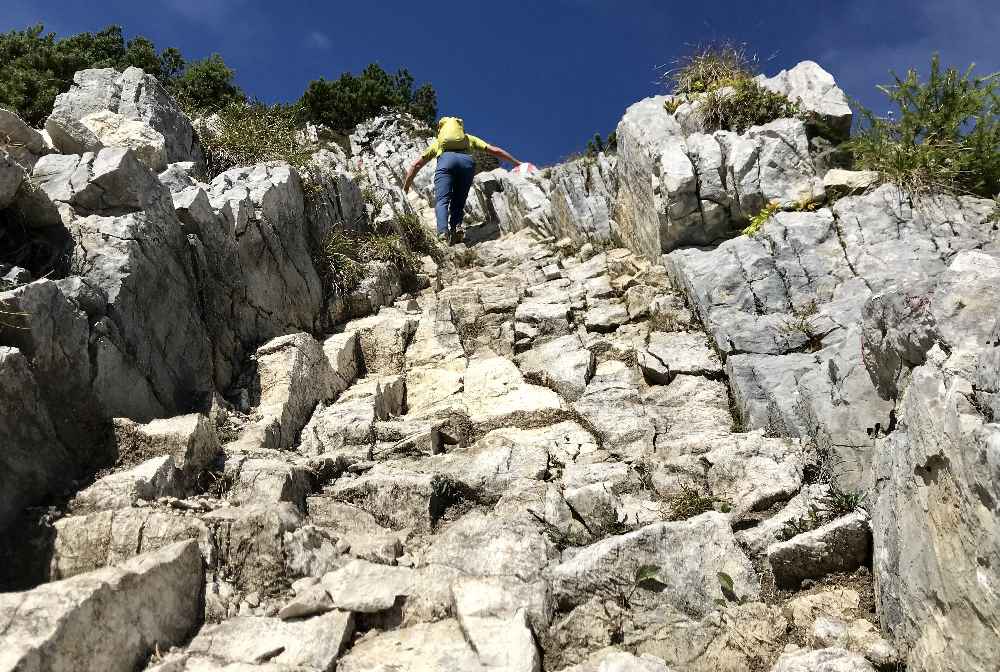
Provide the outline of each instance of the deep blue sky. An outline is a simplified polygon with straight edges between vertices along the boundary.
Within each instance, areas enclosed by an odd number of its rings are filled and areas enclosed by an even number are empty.
[[[881,110],[885,105],[873,85],[887,81],[888,69],[904,70],[913,64],[925,70],[932,51],[940,51],[945,62],[963,66],[975,60],[981,74],[1000,70],[1000,0],[843,0],[839,2],[765,0],[732,2],[649,0],[508,0],[504,1],[288,0],[1,0],[0,31],[41,22],[60,35],[99,29],[110,23],[122,24],[127,35],[144,34],[161,47],[176,46],[190,59],[218,52],[237,72],[238,83],[248,92],[269,101],[297,99],[310,79],[359,70],[372,60],[391,70],[406,66],[420,82],[431,81],[438,90],[440,113],[463,116],[470,131],[538,164],[550,163],[583,146],[594,131],[612,131],[628,104],[664,90],[657,82],[660,70],[690,44],[724,37],[746,42],[759,54],[768,75],[804,59],[815,60],[832,72],[847,94]]]

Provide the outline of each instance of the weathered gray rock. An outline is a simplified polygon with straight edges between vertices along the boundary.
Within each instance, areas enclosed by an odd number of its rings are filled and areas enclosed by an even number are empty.
[[[686,250],[669,253],[663,260],[678,287],[682,287],[720,352],[728,355],[726,369],[740,417],[746,428],[769,427],[775,432],[798,436],[815,435],[821,448],[832,450],[842,478],[853,487],[867,481],[875,436],[889,426],[892,404],[881,398],[862,367],[862,310],[869,297],[896,287],[926,286],[940,276],[957,252],[989,244],[988,203],[968,198],[917,199],[914,208],[901,200],[895,187],[884,186],[864,195],[841,198],[830,211],[778,214],[770,220],[757,237],[730,240],[711,251]]]
[[[595,300],[588,302],[588,308],[584,320],[585,326],[588,331],[603,333],[610,332],[627,323],[630,318],[624,303],[617,300]]]
[[[414,569],[403,567],[394,567],[355,560],[341,568],[322,577],[322,585],[329,595],[333,605],[337,608],[346,611],[362,613],[374,613],[384,611],[393,607],[398,598],[409,596],[420,589]]]
[[[862,193],[878,184],[879,174],[875,171],[862,170],[858,171],[839,169],[831,169],[823,176],[823,185],[827,194],[831,196],[841,196]]]
[[[502,357],[482,357],[471,360],[465,374],[463,399],[468,411],[469,418],[474,426],[482,427],[499,426],[503,423],[513,420],[529,421],[535,418],[553,414],[562,409],[562,403],[558,394],[546,388],[526,383],[514,363]]]
[[[814,484],[803,487],[800,492],[790,499],[779,512],[767,518],[754,527],[737,532],[737,537],[752,556],[763,555],[772,544],[785,540],[789,523],[803,519],[808,519],[813,507],[820,515],[826,511],[827,505],[823,502],[828,493],[828,485]]]
[[[783,70],[773,77],[768,78],[760,76],[756,79],[764,88],[783,94],[794,102],[798,102],[803,110],[816,115],[822,123],[821,130],[833,140],[844,139],[849,135],[852,117],[851,109],[845,94],[836,84],[833,77],[819,65],[812,61],[802,61],[789,70]]]
[[[736,519],[751,512],[765,510],[779,502],[786,501],[798,493],[802,485],[804,461],[801,441],[793,439],[767,438],[760,432],[745,434],[735,434],[711,441],[703,458],[709,465],[706,476],[710,490],[716,497],[724,500],[729,504],[732,516]]]
[[[860,655],[838,648],[829,648],[812,651],[802,650],[783,654],[770,672],[874,672],[874,667]]]
[[[365,368],[368,373],[377,375],[398,374],[404,370],[406,350],[418,326],[418,318],[396,308],[384,308],[376,315],[348,322],[344,328],[345,332],[353,332],[357,334]]]
[[[0,148],[0,209],[5,208],[10,205],[13,200],[15,195],[20,187],[25,176],[25,169],[20,166],[9,154],[6,150]]]
[[[306,496],[313,491],[313,474],[306,466],[292,465],[281,459],[267,459],[247,458],[241,454],[226,458],[224,477],[231,485],[226,498],[235,504],[244,505],[289,502],[304,511]]]
[[[301,441],[298,447],[299,452],[309,455],[318,455],[345,450],[349,452],[361,454],[367,459],[376,440],[376,423],[402,413],[405,388],[402,377],[397,376],[375,377],[363,379],[344,393],[332,404],[318,406],[301,433]]]
[[[778,586],[797,587],[805,579],[817,579],[831,573],[853,571],[867,562],[871,552],[871,533],[866,512],[860,511],[835,520],[814,530],[797,535],[788,540],[769,546],[766,553]]]
[[[167,455],[151,459],[125,471],[116,472],[100,479],[77,494],[70,503],[74,512],[87,512],[126,508],[132,506],[141,500],[151,501],[163,497],[185,497],[192,493],[192,484],[185,479],[183,473],[176,466],[172,456]]]
[[[230,384],[239,366],[262,343],[281,335],[303,331],[316,334],[323,306],[322,288],[311,259],[308,227],[303,225],[304,211],[302,186],[296,171],[286,164],[262,164],[257,166],[233,169],[216,177],[208,190],[209,200],[217,215],[213,221],[203,224],[200,239],[192,242],[197,274],[204,288],[206,325],[212,335],[214,368],[219,386],[224,388]]]
[[[260,391],[260,400],[256,411],[260,419],[240,438],[239,446],[249,448],[254,447],[279,449],[293,446],[319,402],[332,398],[335,392],[333,370],[322,345],[308,334],[300,333],[277,338],[261,346],[256,352],[257,368],[257,381]]]
[[[0,436],[5,447],[0,456],[0,529],[4,529],[25,507],[68,481],[65,465],[69,462],[69,455],[59,440],[26,357],[16,348],[0,347],[0,377],[3,381],[0,391]]]
[[[126,147],[132,149],[146,166],[158,173],[165,169],[167,165],[166,140],[161,133],[145,123],[129,119],[118,113],[107,110],[88,114],[78,121],[94,135],[100,146],[107,147]],[[65,153],[81,153],[75,151]]]
[[[605,449],[614,455],[635,456],[651,452],[655,435],[654,420],[649,416],[640,399],[638,373],[621,362],[609,361],[597,366],[594,376],[580,398],[572,407],[591,424],[601,437]]]
[[[688,332],[678,332],[666,333],[654,331],[650,335],[648,346],[638,352],[638,363],[648,381],[659,384],[668,384],[676,374],[707,376],[722,375],[722,365],[718,357],[708,346],[703,334]]]
[[[550,541],[532,525],[526,522],[488,515],[474,511],[465,515],[437,534],[434,541],[423,555],[423,564],[448,566],[459,570],[468,576],[515,576],[524,581],[532,582],[540,578],[544,569],[555,556],[555,549]]]
[[[612,211],[617,191],[616,157],[602,153],[594,159],[585,158],[555,166],[552,171],[551,214],[551,233],[559,237],[566,237],[576,242],[607,241],[616,225],[612,222]]]
[[[976,342],[981,324],[966,324],[949,358],[937,347],[930,349],[927,363],[914,369],[899,408],[900,426],[886,440],[877,442],[872,527],[874,538],[874,571],[878,583],[879,618],[896,648],[907,653],[907,666],[916,670],[988,669],[1000,649],[996,633],[996,594],[982,588],[996,583],[1000,549],[995,542],[1000,519],[987,503],[1000,500],[997,459],[1000,431],[984,417],[985,406],[975,407],[973,384],[961,374],[949,374],[946,363],[965,359],[961,352]],[[982,304],[970,312],[983,318],[996,312]],[[965,289],[976,291],[975,284]]]
[[[0,109],[0,137],[5,138],[3,149],[20,165],[27,171],[30,171],[38,157],[46,152],[45,143],[40,133],[31,127],[14,112],[6,109]]]
[[[64,517],[54,524],[54,534],[47,576],[53,580],[69,578],[79,574],[119,564],[139,554],[152,552],[181,541],[196,539],[207,566],[215,566],[219,561],[212,542],[212,533],[209,527],[198,518],[150,508],[128,508]]]
[[[193,478],[213,464],[221,448],[215,426],[209,418],[202,414],[189,414],[171,418],[154,420],[145,424],[139,424],[123,418],[116,419],[114,423],[114,442],[116,447],[118,463],[127,465],[136,464],[155,456],[170,456],[176,468],[184,471],[186,477]]]
[[[75,118],[65,110],[54,110],[46,120],[45,131],[53,144],[61,153],[69,155],[75,154],[94,153],[102,149],[104,145],[93,131],[82,122],[79,118]]]
[[[350,640],[354,630],[353,614],[335,611],[317,617],[291,622],[275,618],[253,617],[238,617],[219,624],[205,626],[189,644],[188,651],[228,662],[254,664],[271,662],[297,669],[328,670],[334,666],[340,653]]]
[[[584,349],[577,335],[568,335],[548,341],[521,354],[516,358],[517,364],[526,377],[554,390],[568,401],[576,401],[582,394],[594,371],[595,359],[591,351]]]
[[[58,147],[57,135],[65,121],[79,121],[92,114],[107,111],[116,113],[128,120],[140,122],[162,135],[165,141],[166,158],[168,162],[189,161],[202,162],[202,152],[189,119],[155,78],[133,66],[120,73],[113,68],[85,70],[75,73],[73,87],[56,98],[54,109],[46,127]]]
[[[867,660],[880,667],[898,663],[898,656],[894,648],[880,636],[877,628],[869,621],[861,618],[846,622],[834,617],[821,616],[816,619],[811,632],[813,645],[817,647],[833,647],[842,648],[861,655]]]
[[[562,669],[561,672],[669,672],[669,668],[663,660],[648,654],[637,656],[623,651],[615,651],[596,656],[596,660],[590,661]]]
[[[658,598],[686,613],[702,615],[714,608],[714,600],[722,597],[717,572],[726,572],[733,580],[737,594],[753,600],[759,593],[759,581],[748,560],[739,549],[723,514],[707,513],[686,521],[670,523],[655,523],[628,534],[609,538],[585,548],[571,558],[552,568],[553,588],[557,601],[562,605],[580,605],[598,591],[612,589],[617,585],[628,585],[634,578],[635,571],[642,565],[655,565],[661,568],[656,578],[667,586]]]
[[[378,634],[355,645],[350,652],[338,661],[338,672],[391,672],[395,669],[420,669],[429,672],[450,672],[454,670],[473,672],[486,672],[489,668],[481,663],[477,654],[467,642],[461,628],[456,620],[448,619],[433,623],[419,624]]]
[[[127,561],[119,567],[103,569],[92,573],[44,585],[28,592],[0,594],[0,613],[5,614],[1,642],[0,667],[13,670],[75,669],[84,661],[91,667],[129,672],[145,661],[152,652],[180,644],[198,624],[200,617],[200,596],[204,586],[204,571],[197,543],[183,542]]]

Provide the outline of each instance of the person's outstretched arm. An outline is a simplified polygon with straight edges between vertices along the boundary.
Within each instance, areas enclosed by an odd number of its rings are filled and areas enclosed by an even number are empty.
[[[405,178],[403,186],[404,192],[408,192],[415,177],[422,167],[427,163],[427,159],[421,156],[410,168]]]
[[[515,158],[504,149],[491,145],[487,146],[487,152],[500,159],[512,163],[516,168],[521,162]]]

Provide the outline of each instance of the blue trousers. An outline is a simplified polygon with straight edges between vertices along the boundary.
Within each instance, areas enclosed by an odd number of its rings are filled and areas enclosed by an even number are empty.
[[[435,189],[435,205],[438,234],[447,234],[450,225],[451,230],[457,230],[462,223],[465,203],[472,185],[475,172],[475,161],[470,154],[458,152],[444,152],[437,160],[434,179]]]

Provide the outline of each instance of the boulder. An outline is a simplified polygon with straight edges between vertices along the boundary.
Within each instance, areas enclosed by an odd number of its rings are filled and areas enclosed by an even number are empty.
[[[376,315],[348,322],[344,327],[344,332],[356,332],[365,368],[369,374],[384,375],[402,373],[405,367],[406,350],[418,326],[418,318],[396,308],[384,308]]]
[[[432,623],[420,624],[379,633],[356,644],[349,653],[338,661],[338,672],[392,672],[399,669],[419,669],[428,672],[451,672],[455,670],[466,672],[485,672],[490,668],[480,662],[480,658],[468,642],[458,622],[452,618]]]
[[[725,517],[716,513],[706,513],[686,521],[667,523],[655,523],[624,535],[611,537],[587,547],[551,569],[555,597],[561,606],[580,605],[600,591],[614,590],[615,586],[628,586],[640,566],[651,565],[658,567],[657,579],[666,586],[658,598],[677,609],[695,615],[704,615],[715,607],[715,599],[723,597],[717,573],[724,572],[733,579],[736,593],[751,600],[759,594],[759,581],[749,561],[737,545]]]
[[[785,587],[798,587],[804,579],[818,579],[832,573],[851,572],[869,561],[871,550],[871,535],[867,515],[862,511],[835,520],[814,530],[797,535],[788,540],[768,547],[767,556],[777,585]]]
[[[194,479],[200,472],[213,464],[220,451],[220,445],[215,426],[209,418],[202,414],[189,414],[170,418],[154,420],[145,424],[139,424],[124,418],[115,419],[113,428],[117,462],[121,465],[134,465],[156,456],[170,456],[176,468],[182,470],[188,479]]]
[[[45,142],[41,134],[30,126],[14,112],[4,108],[0,108],[0,137],[4,137],[3,148],[10,156],[16,162],[26,171],[30,171],[38,157],[47,152]]]
[[[87,512],[126,508],[132,506],[141,500],[152,501],[162,497],[174,497],[183,498],[193,493],[193,483],[184,478],[183,472],[177,467],[172,456],[166,455],[148,460],[128,470],[116,472],[101,478],[77,494],[70,503],[74,512]]]
[[[666,333],[654,331],[650,335],[649,342],[646,348],[638,352],[638,362],[647,380],[653,383],[666,384],[677,374],[708,376],[718,376],[722,374],[722,365],[717,355],[711,350],[702,334],[690,332],[680,332]]]
[[[57,135],[67,122],[79,121],[95,113],[110,111],[132,121],[141,123],[164,138],[166,158],[168,162],[193,161],[199,164],[202,160],[202,152],[190,120],[157,80],[136,67],[131,67],[120,73],[112,68],[83,70],[76,73],[71,90],[57,96],[52,114],[45,126],[58,147]]]
[[[863,193],[877,185],[879,180],[879,173],[875,171],[863,170],[858,171],[839,169],[835,168],[827,171],[823,178],[823,185],[827,194],[836,197]]]
[[[308,334],[300,333],[278,337],[261,346],[256,352],[257,368],[257,381],[260,391],[260,401],[256,411],[260,419],[241,437],[240,444],[246,447],[288,448],[297,443],[300,432],[309,420],[319,402],[332,398],[334,394],[334,381],[332,368],[322,345]]]
[[[0,530],[5,529],[24,508],[68,482],[67,464],[71,462],[69,455],[60,441],[26,357],[16,348],[0,347],[0,411],[0,438],[5,447],[0,456]]]
[[[516,360],[519,367],[526,377],[556,391],[567,401],[576,401],[583,393],[594,371],[595,359],[591,351],[584,349],[578,335],[568,335],[544,342],[517,356]]]
[[[648,414],[640,398],[638,373],[621,362],[609,361],[598,365],[594,375],[580,399],[573,404],[575,411],[588,421],[598,433],[606,450],[613,454],[634,456],[651,452],[656,432],[653,420]]]
[[[293,622],[264,617],[237,617],[216,625],[206,625],[189,644],[188,652],[227,662],[254,665],[269,662],[295,669],[327,670],[332,668],[354,633],[354,618],[352,614],[338,611],[333,611],[323,615]]]
[[[830,648],[817,650],[800,650],[786,653],[780,657],[775,665],[771,668],[771,672],[875,672],[875,668],[863,657],[859,655],[840,648]]]
[[[481,357],[471,360],[465,373],[463,398],[468,411],[469,418],[475,427],[492,428],[507,423],[525,422],[556,413],[563,408],[558,394],[552,390],[526,383],[516,365],[508,359],[500,357]]]
[[[149,508],[123,508],[69,516],[56,521],[48,571],[51,579],[63,579],[122,563],[139,554],[152,552],[182,541],[191,540],[197,541],[206,565],[211,568],[218,567],[220,559],[214,543],[213,532],[210,526],[198,518],[169,511]]]
[[[612,213],[617,190],[616,156],[601,153],[595,158],[585,158],[557,165],[552,169],[551,216],[552,235],[566,237],[577,243],[592,241],[602,242],[610,239],[613,228]]]
[[[447,566],[459,570],[466,576],[514,576],[531,583],[541,578],[546,566],[555,558],[555,549],[549,539],[539,532],[536,526],[523,521],[483,514],[477,511],[472,511],[439,532],[423,555],[423,564]]]
[[[132,149],[143,163],[157,174],[167,167],[166,140],[161,133],[145,123],[127,118],[115,112],[105,110],[86,115],[78,121],[94,135],[98,142],[97,147],[126,147]],[[94,151],[88,147],[84,147],[82,151]],[[64,153],[81,153],[76,151]]]
[[[132,559],[119,566],[44,585],[26,592],[0,594],[0,613],[5,613],[0,664],[6,669],[75,669],[84,661],[87,666],[102,670],[130,672],[146,661],[151,654],[181,644],[197,626],[201,617],[200,598],[205,582],[201,555],[195,542],[189,540]]]
[[[6,150],[0,148],[0,210],[8,207],[12,202],[25,177],[25,169],[20,166],[10,155]]]
[[[835,84],[833,76],[813,61],[802,61],[789,70],[783,70],[773,77],[757,76],[758,83],[765,88],[784,95],[792,101],[798,103],[803,111],[814,115],[823,134],[833,140],[846,139],[850,131],[852,120],[852,112],[845,93]]]

